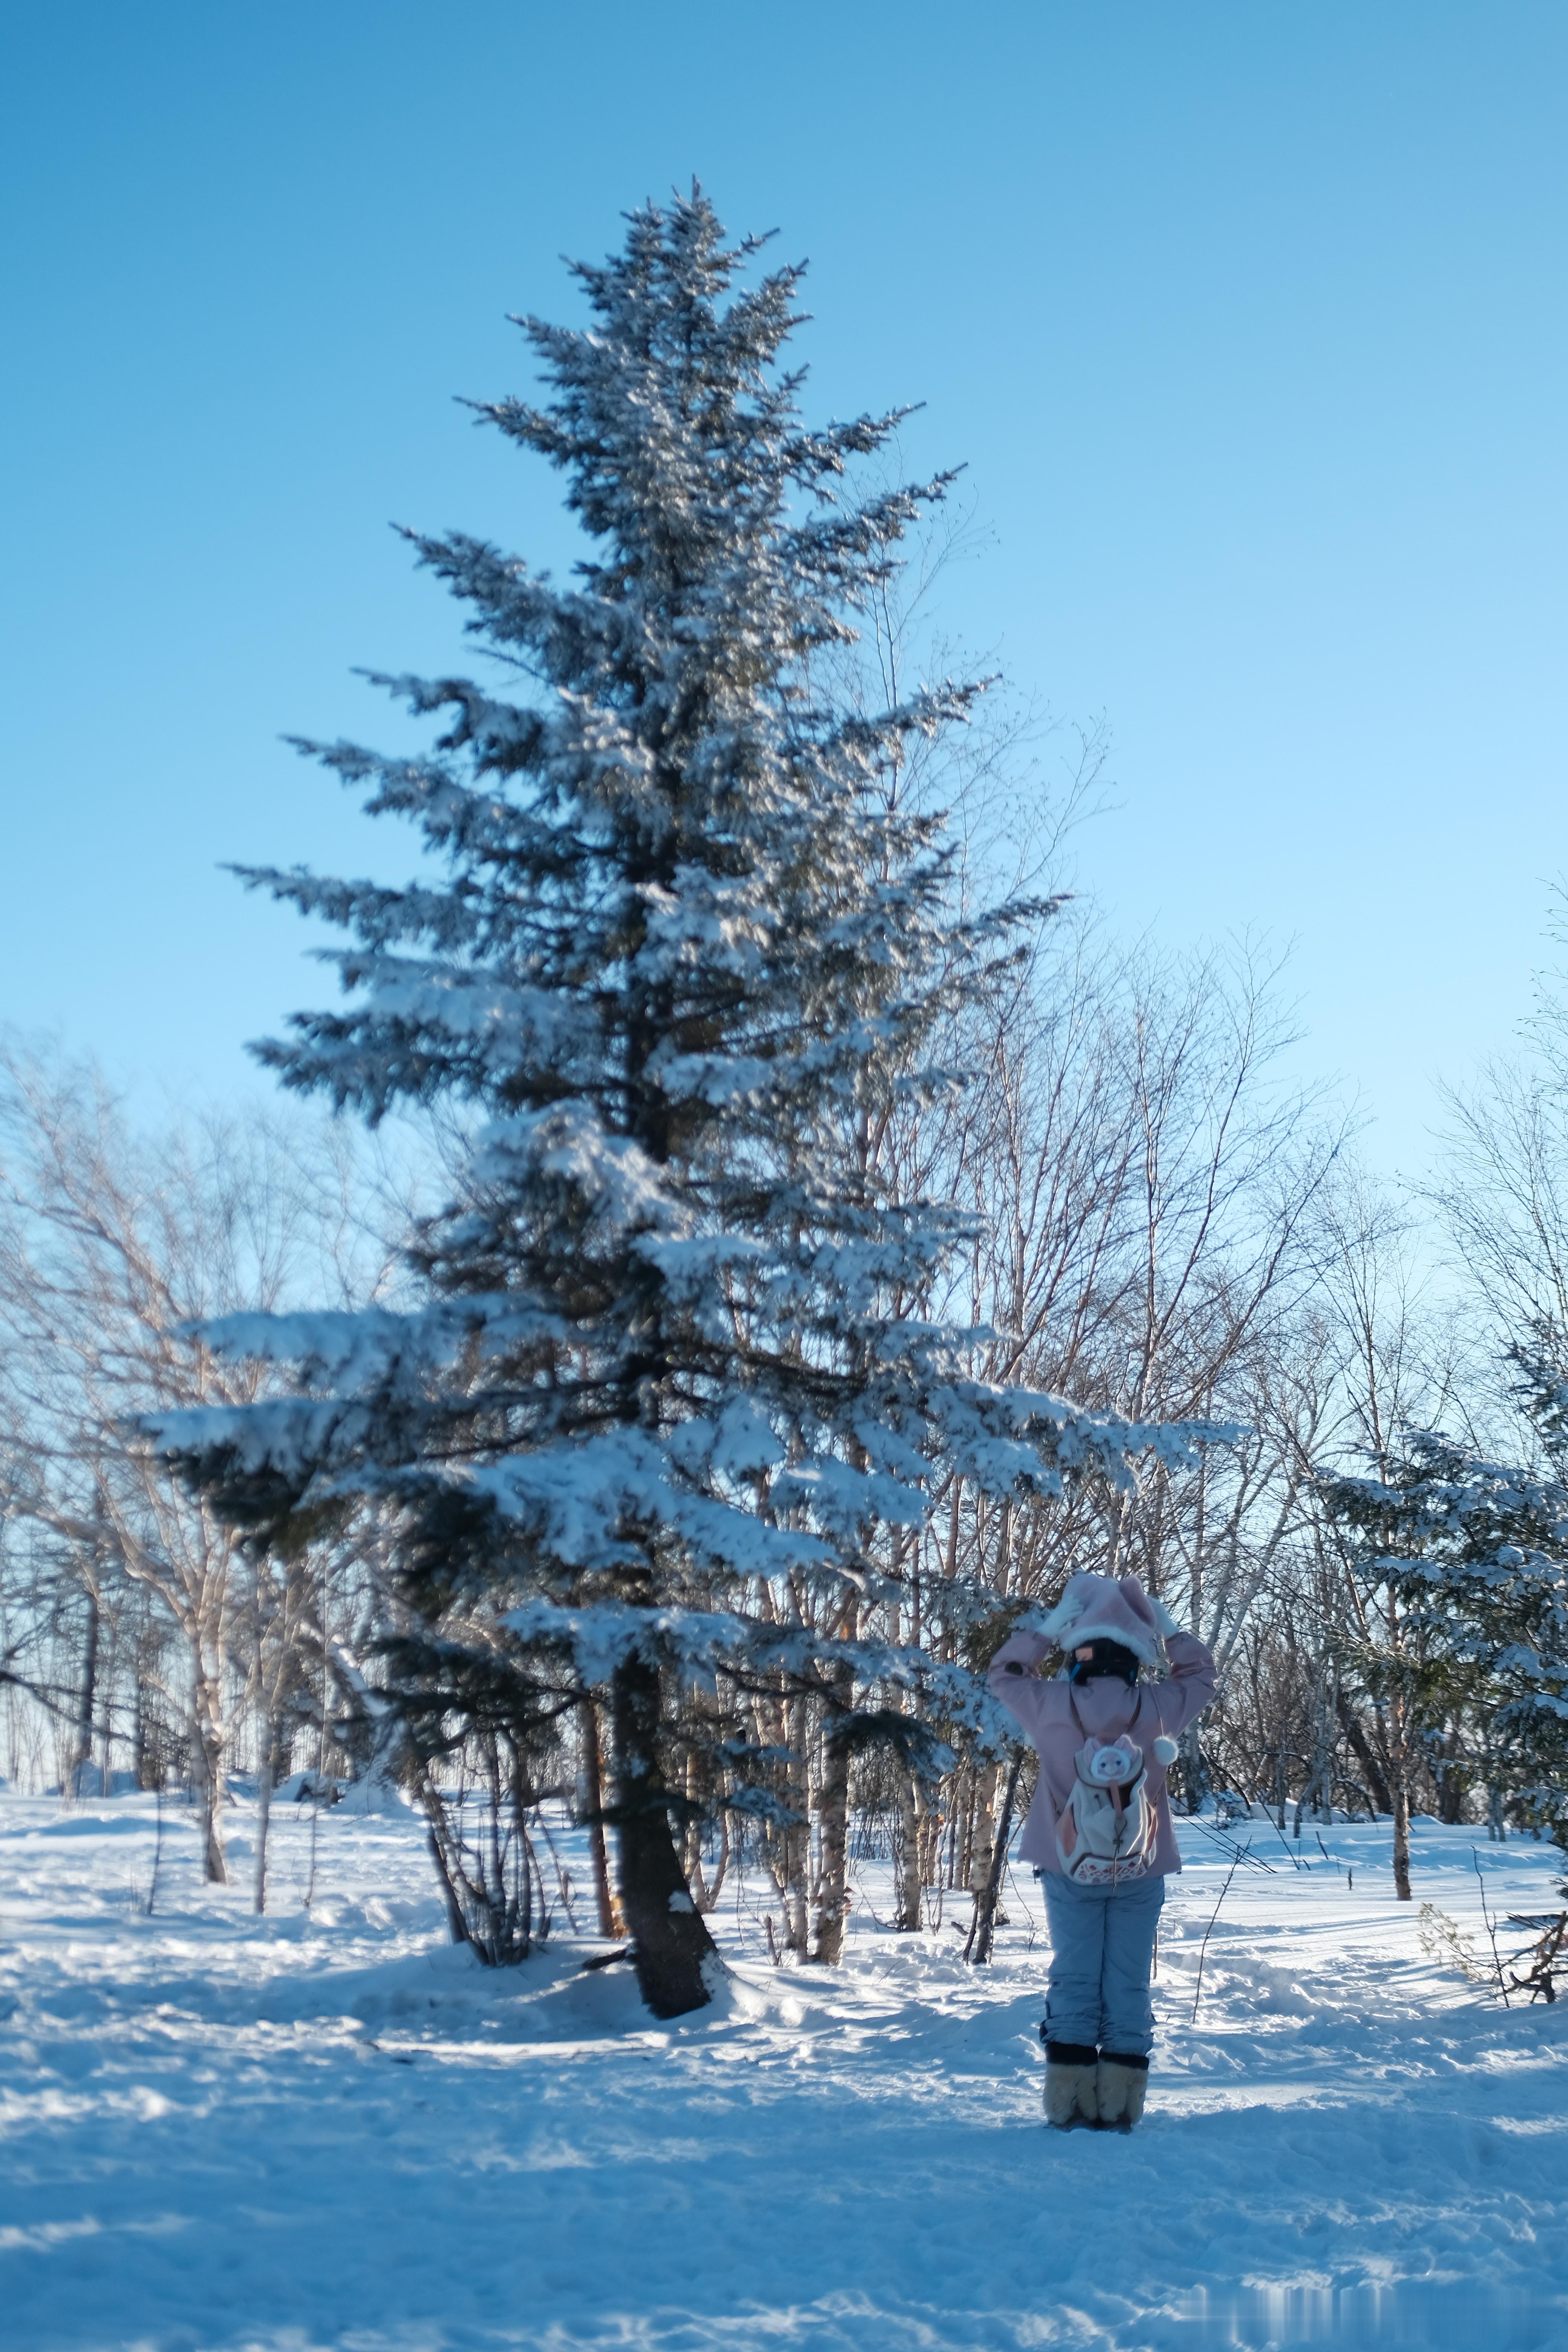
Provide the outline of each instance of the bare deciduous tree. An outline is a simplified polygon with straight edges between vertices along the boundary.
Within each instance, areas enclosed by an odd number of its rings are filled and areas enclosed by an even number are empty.
[[[274,1603],[268,1574],[242,1563],[234,1533],[172,1477],[138,1431],[141,1418],[176,1407],[250,1401],[267,1376],[262,1367],[223,1363],[191,1331],[199,1319],[283,1304],[291,1280],[306,1268],[317,1294],[330,1274],[342,1293],[363,1278],[364,1231],[342,1160],[267,1118],[185,1122],[155,1144],[140,1138],[99,1076],[11,1050],[0,1057],[0,1480],[5,1514],[66,1562],[86,1599],[89,1639],[79,1721],[90,1727],[105,1578],[150,1596],[177,1631],[185,1656],[189,1769],[201,1809],[205,1870],[211,1880],[226,1879],[223,1813],[237,1635],[247,1645],[239,1671],[271,1725],[299,1614]]]

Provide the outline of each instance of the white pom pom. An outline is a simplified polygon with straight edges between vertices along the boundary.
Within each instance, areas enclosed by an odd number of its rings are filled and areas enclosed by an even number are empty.
[[[1153,1752],[1160,1763],[1167,1767],[1175,1760],[1179,1753],[1178,1743],[1163,1733],[1157,1737],[1153,1743]]]

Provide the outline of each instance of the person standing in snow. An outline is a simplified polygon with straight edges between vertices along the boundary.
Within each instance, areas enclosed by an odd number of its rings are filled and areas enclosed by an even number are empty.
[[[1020,1842],[1020,1858],[1035,1865],[1045,1893],[1052,1948],[1045,2021],[1047,2122],[1061,2130],[1082,2125],[1129,2129],[1142,2115],[1152,2033],[1151,1972],[1166,1874],[1182,1868],[1165,1786],[1180,1735],[1213,1699],[1216,1679],[1214,1656],[1199,1639],[1183,1631],[1133,1575],[1119,1580],[1082,1571],[1074,1575],[1039,1633],[1016,1633],[1000,1648],[989,1667],[989,1687],[1018,1721],[1040,1759],[1037,1786]],[[1064,1654],[1059,1673],[1046,1679],[1037,1670],[1054,1646]]]

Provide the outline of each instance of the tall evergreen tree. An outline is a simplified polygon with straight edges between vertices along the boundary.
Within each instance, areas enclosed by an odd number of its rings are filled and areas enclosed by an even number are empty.
[[[1535,1348],[1514,1353],[1519,1401],[1542,1445],[1534,1465],[1497,1462],[1436,1431],[1406,1431],[1397,1453],[1369,1477],[1327,1477],[1320,1483],[1330,1511],[1359,1552],[1362,1582],[1380,1585],[1391,1603],[1385,1613],[1397,1633],[1374,1643],[1351,1643],[1346,1656],[1374,1701],[1396,1711],[1411,1752],[1425,1735],[1436,1774],[1457,1764],[1488,1783],[1499,1825],[1504,1806],[1568,1850],[1568,1486],[1563,1457],[1568,1421],[1568,1385]],[[1446,1759],[1442,1732],[1456,1724],[1468,1727],[1470,1754]]]
[[[663,2016],[703,2002],[712,1947],[676,1852],[680,1686],[705,1676],[816,1693],[845,1757],[859,1737],[917,1738],[916,1726],[867,1695],[942,1676],[912,1648],[866,1638],[866,1610],[897,1573],[888,1529],[919,1524],[931,1473],[946,1465],[994,1494],[1095,1470],[1122,1481],[1131,1447],[1183,1441],[967,1377],[969,1335],[931,1320],[932,1286],[967,1224],[946,1206],[890,1194],[875,1139],[899,1105],[955,1082],[937,1049],[942,1025],[1040,908],[961,917],[943,829],[889,788],[908,739],[963,722],[978,688],[943,683],[868,717],[828,684],[912,521],[947,482],[856,495],[851,467],[888,443],[896,415],[807,429],[778,354],[796,319],[797,268],[736,284],[756,245],[731,246],[700,192],[632,215],[623,252],[577,273],[592,315],[584,328],[521,321],[549,388],[542,406],[508,399],[479,413],[560,470],[590,551],[565,588],[471,537],[416,538],[416,551],[461,601],[507,691],[458,677],[382,681],[445,728],[426,755],[388,759],[353,745],[308,746],[381,814],[411,820],[440,873],[395,888],[266,870],[247,878],[348,934],[336,959],[349,1003],[259,1050],[284,1080],[376,1118],[399,1103],[468,1103],[472,1142],[450,1206],[423,1229],[413,1255],[428,1302],[408,1313],[241,1320],[208,1334],[215,1346],[292,1361],[300,1394],[243,1417],[190,1417],[163,1427],[209,1490],[266,1541],[348,1497],[373,1496],[385,1515],[437,1709],[500,1673],[531,1693],[517,1745],[586,1691],[606,1692],[620,1890],[645,1999]],[[965,1676],[947,1675],[947,1715],[974,1703]]]

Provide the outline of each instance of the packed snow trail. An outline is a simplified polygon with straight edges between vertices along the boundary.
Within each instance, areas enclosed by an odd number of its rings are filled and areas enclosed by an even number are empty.
[[[0,1796],[0,2341],[28,2352],[485,2352],[493,2347],[946,2352],[946,2347],[1362,2344],[1562,2347],[1568,2328],[1568,2003],[1508,2010],[1419,1948],[1419,1902],[1435,1901],[1485,1950],[1470,1832],[1415,1826],[1416,1906],[1393,1902],[1385,1830],[1340,1828],[1298,1849],[1259,1822],[1209,1937],[1197,2025],[1189,2025],[1199,1951],[1230,1857],[1190,1824],[1162,1937],[1150,2116],[1133,2137],[1047,2134],[1038,2111],[1045,1953],[1037,1889],[1013,1883],[992,1969],[965,1969],[955,1931],[899,1937],[876,1924],[885,1874],[863,1867],[848,1958],[837,1971],[768,1966],[755,1878],[717,1916],[734,1976],[715,2009],[671,2028],[651,2023],[624,1966],[582,1974],[583,1943],[564,1940],[520,1970],[490,1974],[447,1944],[417,1823],[409,1815],[320,1820],[313,1906],[302,1908],[310,1830],[286,1811],[275,1833],[272,1910],[258,1922],[247,1905],[247,1809],[233,1815],[234,1888],[203,1890],[190,1815],[167,1811],[155,1915],[144,1916],[155,1835],[150,1799],[78,1806]],[[1514,1841],[1478,1849],[1494,1913],[1553,1908],[1560,1857]]]

